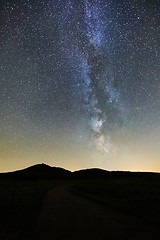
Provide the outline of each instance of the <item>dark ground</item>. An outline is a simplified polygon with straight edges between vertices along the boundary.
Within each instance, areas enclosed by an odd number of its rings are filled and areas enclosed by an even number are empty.
[[[121,173],[116,176],[113,174],[106,178],[85,179],[51,180],[36,180],[30,181],[0,180],[0,240],[22,240],[43,239],[49,240],[51,239],[62,240],[72,239],[76,240],[87,239],[98,240],[109,239],[107,240],[116,239],[140,240],[147,239],[160,239],[160,233],[159,229],[160,223],[160,174]]]

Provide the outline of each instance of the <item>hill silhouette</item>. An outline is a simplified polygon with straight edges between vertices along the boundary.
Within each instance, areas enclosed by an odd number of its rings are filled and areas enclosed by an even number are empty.
[[[150,181],[154,180],[154,181],[158,180],[159,182],[160,178],[160,173],[150,172],[139,172],[121,171],[110,171],[102,169],[94,168],[90,168],[92,169],[84,169],[73,172],[72,175],[73,179],[82,180],[88,179],[92,180],[105,179],[115,179],[119,180],[121,179],[128,180],[128,179],[136,181],[142,180],[146,181]]]
[[[26,168],[21,170],[13,171],[15,172],[0,173],[0,179],[4,179],[19,180],[27,180],[46,179],[67,179],[71,177],[71,172],[62,168],[58,167],[52,167],[43,163],[41,164],[37,164]]]
[[[114,178],[133,178],[137,179],[141,178],[146,179],[151,179],[160,178],[160,174],[158,173],[146,172],[139,172],[119,171],[108,171],[103,169],[95,168],[78,170],[73,172],[70,171],[59,167],[52,167],[46,164],[42,163],[43,164],[38,164],[31,166],[28,167],[24,169],[11,172],[1,173],[0,174],[0,179],[21,180],[29,180],[46,179],[51,180],[58,179],[56,180],[71,179],[75,180],[82,179],[98,179],[102,178],[107,179]]]

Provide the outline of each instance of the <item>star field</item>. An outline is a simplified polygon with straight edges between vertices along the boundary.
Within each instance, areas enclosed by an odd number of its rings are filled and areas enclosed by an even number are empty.
[[[1,1],[0,10],[0,130],[0,160],[1,166],[0,171],[7,171],[30,165],[34,163],[42,162],[71,169],[90,167],[99,167],[107,169],[137,170],[148,171],[160,171],[160,50],[160,1],[143,0],[139,1],[71,0],[66,1],[58,0],[24,0],[16,1]]]

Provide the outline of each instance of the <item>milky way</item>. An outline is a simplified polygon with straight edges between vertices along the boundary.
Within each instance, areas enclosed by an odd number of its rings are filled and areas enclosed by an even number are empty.
[[[112,65],[109,59],[109,55],[105,49],[104,41],[105,37],[104,34],[105,26],[102,24],[103,20],[103,14],[101,8],[100,2],[95,0],[91,2],[86,0],[81,2],[83,11],[82,12],[82,20],[83,28],[80,35],[76,32],[80,29],[75,30],[72,26],[70,31],[74,30],[72,36],[75,40],[78,50],[77,58],[79,57],[78,55],[82,55],[81,63],[82,67],[82,71],[84,71],[84,78],[81,80],[85,82],[86,94],[86,101],[87,109],[89,113],[90,117],[90,126],[93,133],[93,138],[95,146],[98,150],[102,150],[107,153],[110,149],[111,146],[110,141],[110,136],[105,131],[109,123],[107,117],[109,115],[114,111],[116,115],[114,116],[116,121],[119,114],[119,118],[120,124],[124,116],[120,116],[125,112],[121,107],[121,100],[119,99],[118,92],[114,86],[114,79],[112,71]],[[73,13],[75,9],[74,1],[69,1],[67,15],[68,19]],[[76,25],[79,26],[79,22],[77,19]],[[66,17],[64,17],[63,18],[66,22]],[[66,12],[62,14],[66,16]],[[70,21],[67,23],[70,24]]]
[[[87,30],[88,41],[87,52],[88,74],[90,79],[90,93],[89,100],[91,119],[91,126],[94,133],[95,141],[96,145],[98,149],[103,150],[107,153],[109,151],[110,145],[109,140],[109,136],[106,137],[104,134],[104,124],[107,123],[107,114],[109,114],[110,109],[108,109],[108,103],[112,103],[112,108],[116,108],[112,100],[112,92],[110,92],[109,85],[113,85],[113,79],[111,74],[110,76],[110,65],[109,60],[106,53],[104,52],[102,38],[103,40],[103,35],[101,31],[100,20],[101,16],[99,16],[100,8],[98,5],[98,1],[94,1],[91,5],[88,1],[85,1],[85,10]]]
[[[0,143],[2,170],[12,169],[41,161],[72,169],[95,166],[104,168],[119,169],[158,170],[160,166],[159,160],[160,128],[160,15],[160,6],[159,1],[142,0],[138,1],[70,0],[66,1],[58,0],[23,0],[17,1],[9,0],[1,2],[0,9],[1,16],[0,27],[0,136]]]

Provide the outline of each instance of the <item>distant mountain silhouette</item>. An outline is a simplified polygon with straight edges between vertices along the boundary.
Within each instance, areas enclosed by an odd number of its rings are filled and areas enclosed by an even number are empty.
[[[113,171],[109,171],[102,169],[94,168],[88,169],[84,169],[72,172],[68,170],[58,167],[52,167],[43,163],[41,164],[37,164],[26,168],[21,170],[13,171],[15,172],[0,173],[0,179],[19,180],[35,180],[42,179],[55,180],[53,179],[61,180],[70,179],[74,180],[81,179],[98,179],[109,178],[107,179],[114,178],[131,178],[135,178],[137,181],[138,178],[151,179],[159,178],[160,174],[158,173],[146,172],[141,172]]]
[[[80,179],[78,178],[86,179],[90,179],[105,178],[110,176],[111,174],[111,172],[103,169],[93,168],[89,169],[84,169],[76,171],[75,171],[72,173],[74,178],[77,179],[77,178]]]
[[[145,181],[148,180],[150,181],[158,179],[156,180],[159,180],[160,178],[160,173],[146,172],[139,172],[121,171],[109,171],[102,169],[94,168],[90,168],[92,169],[85,169],[76,171],[72,173],[74,179],[92,179],[90,180],[99,179],[116,179],[120,180],[120,179],[124,180],[128,179],[136,181],[139,181],[140,179]]]
[[[67,179],[71,177],[71,172],[62,168],[56,167],[52,167],[43,163],[41,164],[39,164],[28,167],[24,169],[6,173],[0,173],[0,179],[5,179],[22,180],[27,180],[46,179]]]

